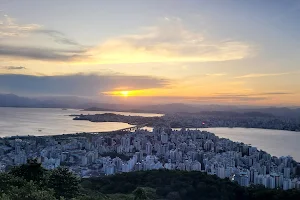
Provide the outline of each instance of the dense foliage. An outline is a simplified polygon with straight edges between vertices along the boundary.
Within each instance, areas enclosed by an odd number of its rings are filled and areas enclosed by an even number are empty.
[[[200,172],[169,171],[166,170],[160,170],[156,171],[150,171],[127,173],[100,178],[94,178],[84,181],[89,182],[88,190],[99,191],[105,194],[124,193],[131,193],[138,187],[148,187],[156,190],[156,195],[163,199],[170,199],[174,200],[179,199],[200,200],[215,200],[219,199],[226,200],[242,199],[247,200],[251,200],[282,199],[287,200],[291,199],[300,200],[300,192],[292,190],[291,191],[273,190],[258,186],[247,188],[242,187],[232,182],[228,179],[221,179],[215,176],[208,175]]]
[[[40,164],[35,161],[31,161],[24,165],[14,168],[8,173],[0,173],[0,200],[69,200],[152,200],[156,199],[167,200],[167,199],[178,200],[184,199],[191,200],[233,200],[237,199],[250,200],[282,200],[300,200],[300,191],[293,190],[289,191],[275,190],[267,189],[260,186],[245,188],[238,185],[232,182],[228,179],[222,179],[199,172],[170,171],[164,170],[125,173],[112,176],[103,177],[99,178],[79,179],[65,168],[60,168],[48,171],[42,168]]]
[[[66,168],[58,168],[54,170],[48,171],[42,168],[40,163],[35,160],[31,160],[26,164],[12,168],[9,173],[0,173],[0,199],[11,200],[27,199],[30,200],[52,200],[63,198],[70,199],[79,195],[79,188],[80,180]]]
[[[75,176],[66,168],[59,168],[52,171],[51,172],[48,178],[47,182],[47,186],[55,191],[55,195],[57,198],[61,197],[61,196],[69,199],[70,198],[75,197],[79,195],[79,183],[80,183],[79,179]]]

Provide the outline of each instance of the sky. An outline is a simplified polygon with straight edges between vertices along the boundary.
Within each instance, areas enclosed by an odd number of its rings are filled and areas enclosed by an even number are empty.
[[[254,0],[250,1],[228,0],[154,0],[148,1],[130,0],[126,1],[110,0],[63,0],[42,1],[38,0],[0,0],[0,93],[12,93],[23,96],[72,96],[85,97],[105,102],[113,100],[129,103],[172,103],[254,105],[300,106],[300,28],[298,19],[300,18],[300,1],[294,0]]]

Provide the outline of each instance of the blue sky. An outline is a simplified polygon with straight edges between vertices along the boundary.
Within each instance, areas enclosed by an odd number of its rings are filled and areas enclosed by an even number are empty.
[[[35,0],[20,1],[14,0],[0,0],[0,7],[0,76],[0,80],[6,80],[0,87],[2,93],[17,93],[24,91],[22,95],[40,95],[41,91],[27,85],[20,84],[10,88],[12,82],[19,83],[24,74],[30,82],[35,83],[37,77],[51,82],[43,85],[43,94],[56,95],[63,93],[67,95],[88,96],[94,98],[104,95],[120,95],[123,90],[130,90],[129,96],[141,97],[162,102],[179,101],[197,103],[215,103],[269,105],[300,105],[300,61],[300,27],[297,22],[300,17],[300,2],[288,0],[247,1],[227,0],[192,0],[138,1],[64,0],[41,1]],[[72,76],[79,79],[72,89],[68,87],[55,90],[50,87],[52,79],[48,76],[63,78]],[[88,81],[84,85],[80,76],[87,77],[92,74],[99,78],[99,91]],[[101,85],[103,79],[112,81],[111,87]],[[242,95],[248,98],[235,98]],[[148,85],[151,78],[153,84]],[[167,81],[160,85],[161,80]],[[86,93],[89,87],[93,89]],[[78,86],[85,85],[86,88]]]

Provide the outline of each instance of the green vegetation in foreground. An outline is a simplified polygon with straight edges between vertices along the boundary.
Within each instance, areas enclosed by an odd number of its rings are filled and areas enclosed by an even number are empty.
[[[0,200],[153,200],[157,199],[164,200],[251,200],[300,200],[300,191],[292,190],[288,191],[267,189],[260,186],[245,188],[238,185],[227,179],[220,179],[217,177],[198,172],[171,171],[163,170],[136,172],[126,173],[99,178],[79,179],[66,168],[60,168],[48,171],[42,168],[40,164],[33,160],[24,165],[12,169],[7,173],[0,173]]]

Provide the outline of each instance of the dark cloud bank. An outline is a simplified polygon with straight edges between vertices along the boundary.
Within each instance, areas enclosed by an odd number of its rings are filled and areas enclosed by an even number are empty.
[[[71,50],[51,49],[46,48],[28,47],[16,46],[6,45],[0,44],[0,57],[2,56],[6,56],[20,58],[26,58],[39,60],[56,61],[66,61],[78,58],[81,55],[85,52],[85,50],[80,48]]]
[[[135,89],[139,89],[156,88],[163,87],[169,84],[169,80],[148,76],[136,76],[114,75],[88,75],[80,74],[57,76],[38,76],[26,75],[6,74],[2,74],[0,77],[0,93],[5,93],[5,92],[28,95],[66,95],[89,96],[95,96],[105,91],[109,91],[113,90],[117,88],[125,88],[129,90]]]
[[[1,69],[10,70],[25,70],[26,68],[27,67],[19,66],[3,66],[5,67],[0,67],[0,69],[3,68]]]

